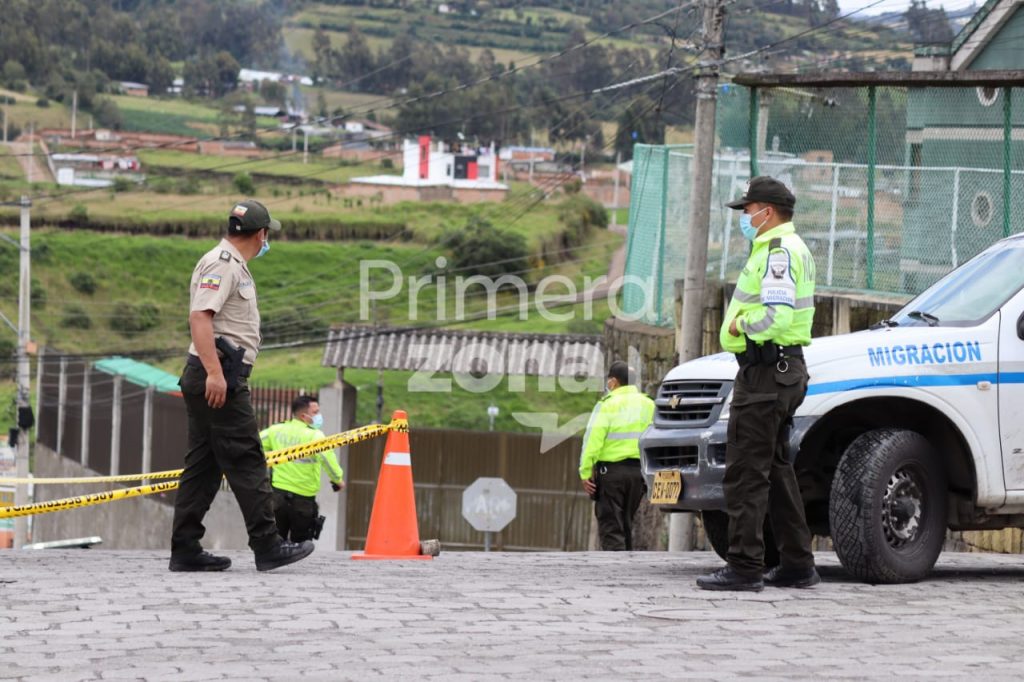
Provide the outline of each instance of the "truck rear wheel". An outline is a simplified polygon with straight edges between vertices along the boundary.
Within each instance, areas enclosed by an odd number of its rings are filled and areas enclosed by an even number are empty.
[[[917,432],[895,429],[879,429],[862,434],[849,445],[839,463],[833,482],[830,498],[829,518],[833,545],[844,568],[857,578],[872,583],[900,583],[918,581],[931,570],[943,546],[946,522],[946,475],[943,467],[930,443]]]
[[[729,544],[728,529],[728,516],[724,511],[716,510],[703,510],[701,516],[706,536],[709,543],[719,557],[725,560],[727,556]],[[766,568],[771,568],[779,564],[779,555],[769,521],[766,517],[763,533],[765,546],[764,561]]]

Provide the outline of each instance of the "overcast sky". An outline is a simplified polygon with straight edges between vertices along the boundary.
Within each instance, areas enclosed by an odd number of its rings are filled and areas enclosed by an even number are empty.
[[[883,0],[878,4],[864,11],[865,15],[904,10],[910,5],[909,0]],[[928,0],[928,6],[932,8],[944,7],[948,10],[961,9],[972,5],[972,0]],[[839,4],[844,14],[866,6],[872,4],[873,0],[839,0]],[[978,0],[978,5],[984,4],[982,0]]]

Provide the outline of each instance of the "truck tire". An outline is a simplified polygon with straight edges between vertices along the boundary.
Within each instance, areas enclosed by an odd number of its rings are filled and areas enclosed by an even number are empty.
[[[880,429],[863,433],[849,445],[840,461],[834,477],[830,498],[829,517],[833,545],[843,567],[857,578],[872,583],[902,583],[920,580],[931,570],[942,548],[945,535],[947,494],[945,470],[930,443],[917,432],[895,429]]]
[[[707,539],[709,543],[719,557],[725,560],[727,556],[729,544],[728,531],[728,516],[724,511],[716,510],[705,510],[701,512],[701,517]],[[774,539],[769,520],[766,518],[763,533],[765,545],[764,562],[766,568],[771,568],[779,564],[779,554]]]

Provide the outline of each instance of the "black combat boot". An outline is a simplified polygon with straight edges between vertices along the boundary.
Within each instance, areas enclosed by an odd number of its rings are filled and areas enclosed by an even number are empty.
[[[298,561],[310,555],[314,549],[314,543],[308,540],[298,543],[283,541],[272,549],[268,551],[256,554],[255,559],[256,566],[258,571],[269,571]]]
[[[790,568],[779,565],[766,572],[763,579],[765,584],[775,587],[808,588],[820,583],[820,577],[814,567],[805,568]]]
[[[760,575],[746,575],[738,573],[729,566],[725,566],[707,575],[699,577],[696,582],[699,587],[706,590],[729,591],[749,591],[758,592],[763,590],[764,582]]]
[[[228,569],[231,565],[231,561],[228,557],[217,556],[205,551],[202,551],[197,554],[177,555],[172,554],[169,563],[169,570],[173,572],[222,571]]]

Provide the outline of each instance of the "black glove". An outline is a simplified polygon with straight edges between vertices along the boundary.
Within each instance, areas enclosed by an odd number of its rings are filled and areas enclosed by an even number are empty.
[[[331,487],[334,492],[337,492],[341,490],[341,486],[336,483],[332,481],[333,482],[330,482]]]

